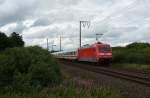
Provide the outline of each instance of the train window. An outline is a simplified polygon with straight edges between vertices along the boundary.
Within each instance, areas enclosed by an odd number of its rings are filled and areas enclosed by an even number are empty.
[[[99,50],[101,52],[110,52],[111,50],[110,46],[102,46],[104,47],[100,47]]]

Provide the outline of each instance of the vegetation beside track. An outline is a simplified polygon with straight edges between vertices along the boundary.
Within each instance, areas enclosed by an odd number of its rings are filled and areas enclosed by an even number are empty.
[[[125,64],[126,63],[122,64],[117,63],[119,64],[113,64],[112,67],[114,68],[123,69],[132,70],[130,71],[134,70],[141,71],[148,73],[150,73],[150,65],[146,64],[148,65],[144,64],[128,64],[127,63]]]
[[[52,57],[48,51],[39,47],[35,46],[36,47],[31,47],[13,48],[7,49],[4,51],[0,53],[0,93],[11,92],[18,92],[29,93],[36,89],[39,90],[50,85],[54,85],[60,82],[61,80],[61,75],[59,66],[56,60]]]
[[[0,98],[83,98],[87,97],[94,98],[121,98],[120,96],[109,89],[100,87],[94,88],[94,87],[89,89],[80,87],[76,87],[72,81],[71,84],[69,79],[66,81],[70,83],[65,83],[62,81],[66,78],[63,79],[60,69],[58,62],[54,59],[52,55],[50,55],[48,51],[37,46],[33,46],[35,47],[28,47],[12,48],[6,49],[0,53]]]
[[[83,87],[81,88],[82,87],[79,88],[75,86],[73,82],[72,83],[68,83],[66,86],[66,84],[62,84],[58,86],[56,86],[52,88],[46,88],[44,89],[40,92],[35,92],[31,94],[10,94],[0,95],[0,98],[124,98],[120,96],[110,89],[106,88],[101,88],[103,87],[99,88],[94,87],[92,88],[88,88],[88,89]]]
[[[130,44],[125,47],[113,47],[112,52],[113,50],[113,65],[112,65],[113,67],[133,69],[144,70],[150,70],[150,44],[148,43],[139,43],[135,42],[135,43]]]

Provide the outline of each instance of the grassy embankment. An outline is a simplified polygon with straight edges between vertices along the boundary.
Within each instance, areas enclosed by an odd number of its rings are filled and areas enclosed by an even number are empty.
[[[113,50],[113,64],[112,66],[116,68],[131,69],[142,70],[150,72],[150,44],[146,43],[133,43],[131,44],[130,44],[125,47],[114,47]]]
[[[88,89],[86,88],[75,88],[75,86],[67,85],[68,86],[60,85],[62,86],[58,86],[53,88],[46,88],[44,89],[40,92],[35,92],[31,94],[18,94],[14,93],[10,94],[2,94],[1,93],[0,98],[124,98],[122,97],[121,96],[110,89],[102,88],[97,88],[99,87],[95,88]]]
[[[1,51],[0,54],[0,98],[121,98],[119,95],[112,90],[104,87],[93,87],[88,89],[83,87],[76,87],[76,85],[71,82],[70,84],[70,80],[67,80],[68,83],[64,83],[63,80],[63,75],[61,74],[59,65],[55,59],[50,55],[48,51],[43,49],[39,47],[27,47],[25,48],[18,48],[6,49],[5,51]]]

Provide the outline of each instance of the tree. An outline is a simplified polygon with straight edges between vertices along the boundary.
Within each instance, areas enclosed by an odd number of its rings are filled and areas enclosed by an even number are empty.
[[[19,47],[23,47],[24,46],[24,42],[22,38],[23,37],[18,34],[19,33],[13,32],[10,36],[9,38],[5,33],[1,32],[0,33],[0,51],[5,50],[7,48]]]
[[[0,51],[3,50],[9,46],[8,43],[9,45],[8,41],[8,37],[4,34],[6,33],[0,32]]]
[[[19,33],[13,32],[10,36],[9,38],[11,42],[11,47],[23,47],[24,46],[24,42],[22,38],[23,37],[18,34]]]
[[[149,43],[139,42],[135,42],[133,43],[132,43],[126,46],[128,48],[133,48],[138,49],[149,48],[150,46],[150,44]]]

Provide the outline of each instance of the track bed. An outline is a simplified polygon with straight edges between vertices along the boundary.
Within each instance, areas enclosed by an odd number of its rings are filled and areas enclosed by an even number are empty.
[[[99,86],[103,85],[111,87],[116,89],[126,98],[149,98],[150,94],[150,91],[149,82],[145,82],[144,78],[148,78],[150,77],[148,76],[144,76],[142,77],[142,81],[138,82],[140,81],[132,78],[135,77],[140,77],[144,74],[140,73],[138,73],[134,74],[134,75],[131,79],[126,77],[122,77],[122,74],[117,72],[120,75],[118,76],[114,75],[113,76],[111,72],[109,73],[104,73],[106,72],[105,68],[96,66],[92,66],[85,64],[79,64],[68,62],[61,62],[62,64],[62,69],[69,73],[70,74],[74,77],[76,77],[82,79],[86,78],[87,80],[87,81],[92,79],[95,82],[93,83],[99,84]],[[104,70],[100,72],[100,68]],[[150,81],[148,80],[150,79],[146,80],[146,81]],[[127,73],[130,74],[132,73]],[[109,70],[111,71],[113,70]],[[123,73],[125,73],[124,71]]]

